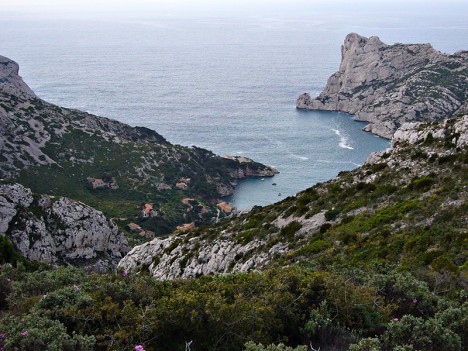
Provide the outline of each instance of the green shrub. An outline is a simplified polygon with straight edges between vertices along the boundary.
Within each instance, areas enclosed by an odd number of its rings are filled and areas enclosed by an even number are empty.
[[[336,209],[332,209],[325,212],[325,217],[327,221],[331,221],[335,219],[340,213],[340,211]]]
[[[429,188],[435,183],[435,179],[429,176],[426,176],[422,177],[417,177],[411,180],[410,187],[411,188],[415,190],[423,190]]]
[[[426,137],[424,141],[425,146],[426,145],[429,145],[433,143],[434,142],[434,138],[432,133],[430,132],[429,132]]]
[[[372,192],[376,190],[376,185],[372,183],[368,183],[358,182],[356,186],[356,190],[361,191],[368,192]]]
[[[375,173],[381,171],[387,167],[388,166],[387,163],[383,162],[385,163],[376,163],[371,165],[370,168],[373,173]]]
[[[280,236],[283,237],[284,237],[290,240],[294,238],[295,233],[301,229],[302,228],[302,224],[296,221],[292,221],[280,230]]]
[[[349,349],[349,351],[379,351],[381,350],[380,346],[380,342],[378,338],[365,338],[367,339],[362,339],[356,344],[351,345]]]
[[[7,316],[0,321],[0,328],[6,335],[4,343],[7,350],[18,351],[22,350],[35,351],[89,351],[94,350],[95,342],[94,336],[90,336],[74,334],[70,335],[68,334],[65,326],[57,320],[52,320],[37,314],[32,314],[25,317]]]
[[[320,229],[320,233],[324,234],[322,233],[324,233],[333,226],[329,223],[323,223],[325,224],[321,225]]]
[[[277,345],[272,344],[267,346],[265,346],[262,344],[256,344],[252,342],[249,342],[244,345],[244,350],[247,351],[307,351],[309,347],[305,346],[299,346],[295,348],[289,347],[281,343]]]
[[[432,318],[425,320],[423,318],[406,315],[399,321],[390,323],[386,332],[383,336],[383,343],[386,347],[391,348],[398,346],[411,346],[413,350],[430,351],[461,351],[461,337],[442,324],[441,320]]]

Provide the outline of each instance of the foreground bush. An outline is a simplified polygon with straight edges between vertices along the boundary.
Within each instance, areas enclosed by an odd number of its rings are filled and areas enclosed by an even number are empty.
[[[400,273],[391,269],[368,272],[336,267],[335,272],[313,271],[295,267],[253,273],[206,277],[190,280],[158,281],[149,276],[128,274],[110,275],[85,274],[75,269],[66,268],[29,272],[19,263],[17,269],[9,265],[0,266],[0,290],[4,297],[0,319],[0,346],[6,350],[132,350],[139,344],[145,351],[184,350],[187,342],[191,342],[191,350],[301,351],[308,349],[301,345],[311,345],[322,350],[347,350],[351,343],[353,351],[376,350],[435,350],[442,345],[444,350],[461,350],[464,344],[463,334],[467,327],[466,305],[460,305],[457,299],[449,300],[431,293],[427,285],[408,273]]]

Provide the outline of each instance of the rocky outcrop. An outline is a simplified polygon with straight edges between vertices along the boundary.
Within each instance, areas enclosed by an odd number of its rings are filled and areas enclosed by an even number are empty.
[[[0,56],[0,90],[8,93],[12,95],[27,97],[37,97],[34,93],[18,74],[19,70],[19,65],[15,62],[3,56]]]
[[[400,178],[409,181],[414,177],[430,174],[432,170],[428,167],[425,168],[421,167],[419,157],[427,158],[432,163],[448,162],[453,156],[458,154],[468,146],[468,115],[464,115],[457,119],[449,119],[442,122],[433,124],[412,122],[403,124],[394,134],[391,143],[391,147],[386,150],[370,154],[364,165],[384,164],[396,171],[403,169],[406,171],[400,173]],[[408,153],[412,153],[413,157],[408,157]],[[366,181],[371,182],[373,178],[370,178]],[[449,147],[440,147],[441,144]]]
[[[324,90],[318,97],[313,98],[306,92],[297,99],[296,107],[300,109],[339,111],[353,114],[357,120],[371,122],[363,129],[390,139],[393,134],[403,123],[430,120],[440,120],[467,111],[468,51],[462,51],[449,55],[437,51],[428,44],[402,44],[386,45],[377,37],[366,38],[352,32],[346,37],[341,50],[342,58],[339,70],[330,77]]]
[[[216,274],[232,272],[246,272],[252,270],[256,270],[266,267],[274,258],[287,252],[289,246],[287,242],[279,241],[271,241],[272,237],[258,238],[250,240],[253,231],[239,232],[235,225],[233,228],[219,231],[214,239],[212,230],[202,233],[192,233],[170,236],[166,238],[157,238],[147,243],[133,248],[119,263],[119,268],[128,271],[135,271],[148,270],[155,278],[162,279],[192,278],[203,275]],[[309,218],[303,217],[299,219],[288,216],[277,218],[270,224],[273,234],[290,225],[294,220],[300,222],[301,229],[294,235],[301,236],[310,236],[317,232],[326,221],[323,211]],[[249,218],[242,217],[237,220],[246,225]]]
[[[440,196],[439,202],[444,202],[441,195],[436,195],[426,187],[440,179],[445,179],[452,163],[456,164],[459,174],[466,170],[465,160],[468,144],[468,115],[435,123],[406,123],[395,133],[390,149],[370,155],[365,165],[351,172],[344,172],[327,183],[319,184],[279,203],[263,208],[254,209],[251,213],[222,222],[213,227],[201,228],[188,233],[177,233],[165,238],[157,238],[143,245],[134,248],[119,262],[119,268],[128,271],[147,271],[158,279],[192,278],[203,275],[259,270],[277,262],[282,265],[290,259],[304,255],[313,255],[327,247],[325,232],[330,228],[351,221],[359,215],[365,221],[381,210],[390,207],[392,211],[403,203],[407,205],[415,202],[415,196],[405,189],[419,187],[421,191],[416,198],[430,197],[431,201]],[[385,223],[391,218],[399,222],[385,228],[398,231],[412,222],[411,215],[405,212],[404,216],[388,211],[374,220],[376,224]],[[331,255],[334,250],[345,246],[342,240],[349,240],[344,228],[332,246],[324,255]],[[447,203],[459,207],[463,205],[467,189],[459,186],[456,195],[461,199],[454,202],[449,199]],[[389,194],[395,194],[400,188],[402,192],[392,198],[394,202],[389,202]],[[463,184],[463,179],[453,178],[450,182]],[[363,225],[361,234],[364,242],[367,234]],[[353,196],[360,191],[364,191],[360,199]],[[427,218],[420,225],[430,223],[433,219]],[[374,202],[368,203],[368,197],[374,197]],[[435,206],[433,216],[439,216]],[[465,220],[460,217],[460,224]]]
[[[0,189],[0,235],[6,235],[16,248],[25,258],[35,261],[46,261],[53,265],[71,265],[98,272],[106,272],[113,269],[118,262],[129,250],[126,238],[118,229],[112,221],[107,219],[103,213],[81,203],[67,198],[33,194],[31,190],[18,184],[1,184]]]

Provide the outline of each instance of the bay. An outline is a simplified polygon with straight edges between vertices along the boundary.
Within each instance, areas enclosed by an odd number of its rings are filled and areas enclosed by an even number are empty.
[[[62,18],[34,16],[12,13],[3,17],[0,26],[0,54],[12,58],[20,64],[20,73],[38,96],[53,103],[116,119],[134,126],[145,126],[157,131],[173,143],[203,147],[222,155],[227,154],[242,155],[275,167],[282,173],[273,178],[242,180],[234,195],[227,199],[240,209],[273,203],[317,183],[331,178],[341,171],[352,169],[362,164],[370,152],[386,149],[390,142],[361,131],[364,124],[353,121],[352,117],[344,114],[318,111],[308,112],[295,110],[295,98],[305,91],[318,94],[325,85],[328,77],[339,68],[340,46],[347,32],[356,32],[365,36],[378,35],[386,43],[400,42],[431,43],[439,50],[452,52],[463,49],[468,32],[463,16],[443,16],[433,13],[418,17],[406,15],[359,15],[336,12],[300,14],[299,10],[286,16],[273,16],[181,18],[142,14],[109,18]]]

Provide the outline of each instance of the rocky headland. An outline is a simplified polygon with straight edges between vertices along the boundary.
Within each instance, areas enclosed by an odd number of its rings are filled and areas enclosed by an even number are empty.
[[[468,62],[468,51],[459,51],[452,55],[441,53],[428,44],[401,44],[387,45],[377,37],[366,38],[355,33],[347,35],[341,49],[341,62],[339,70],[330,77],[325,88],[319,96],[315,98],[306,93],[298,97],[296,105],[298,109],[339,111],[355,115],[356,120],[369,122],[365,130],[386,138],[391,138],[393,134],[403,123],[430,120],[439,120],[458,114],[467,112]]]
[[[129,222],[136,221],[144,228],[159,234],[169,233],[179,225],[194,221],[197,225],[210,223],[218,217],[216,205],[220,197],[233,194],[237,180],[247,177],[264,177],[276,175],[277,170],[248,159],[221,157],[201,148],[173,145],[155,131],[142,127],[132,127],[123,123],[76,110],[64,108],[51,104],[37,97],[18,74],[19,68],[17,63],[0,55],[0,178],[13,180],[29,188],[36,193],[68,197],[79,200],[104,212],[107,216],[118,219],[117,223],[123,230]],[[202,213],[187,211],[187,206],[181,203],[181,199],[188,197],[198,199],[204,206]],[[138,218],[137,214],[144,203],[149,203],[154,207],[156,215],[149,218]],[[143,240],[136,235],[135,240]]]

